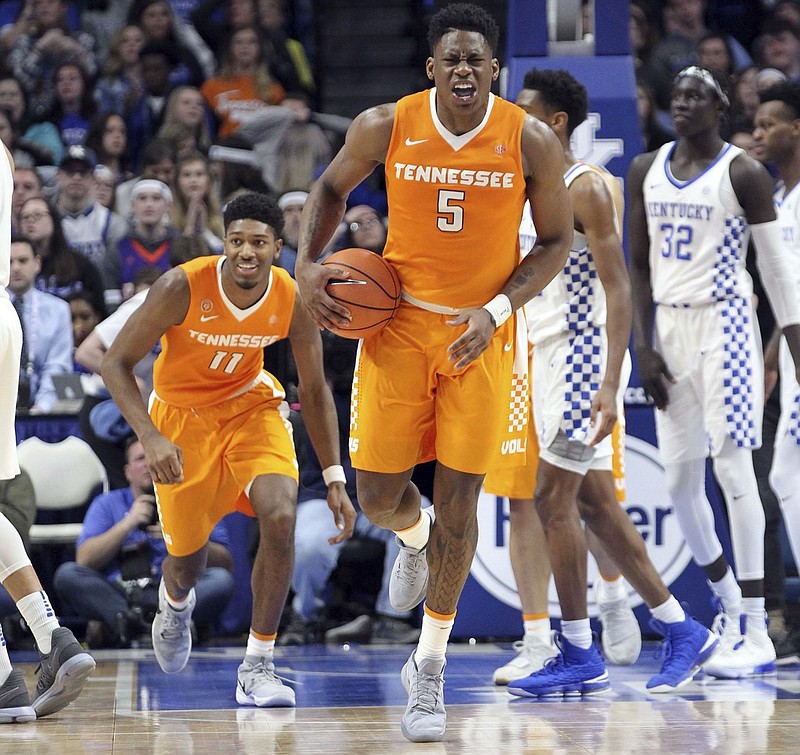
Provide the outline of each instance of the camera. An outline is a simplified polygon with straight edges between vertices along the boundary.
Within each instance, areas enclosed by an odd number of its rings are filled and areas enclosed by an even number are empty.
[[[140,525],[139,529],[145,530],[148,527],[157,524],[159,521],[157,506],[154,501],[152,508],[150,520]],[[154,496],[155,494],[154,487],[152,484],[142,490],[142,494]]]

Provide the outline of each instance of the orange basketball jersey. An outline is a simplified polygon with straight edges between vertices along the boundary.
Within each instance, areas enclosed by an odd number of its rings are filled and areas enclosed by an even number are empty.
[[[402,98],[397,102],[393,128],[385,165],[389,209],[389,229],[384,255],[396,268],[405,292],[425,302],[460,309],[484,305],[503,288],[519,261],[518,227],[526,196],[521,156],[521,135],[525,114],[521,108],[491,94],[485,118],[479,126],[464,135],[454,136],[440,123],[435,110],[435,88]]]
[[[296,290],[294,282],[285,270],[273,267],[268,287],[263,297],[249,308],[242,310],[231,302],[222,290],[221,273],[225,257],[200,257],[181,265],[187,276],[190,288],[190,303],[185,319],[181,324],[169,328],[161,338],[162,352],[154,364],[154,391],[161,400],[172,405],[190,408],[217,404],[246,390],[258,379],[263,369],[263,348],[289,335]],[[283,394],[280,384],[274,379],[276,394]]]

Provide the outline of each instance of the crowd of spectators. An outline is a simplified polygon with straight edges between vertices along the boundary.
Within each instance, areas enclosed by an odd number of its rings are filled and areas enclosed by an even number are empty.
[[[645,147],[650,150],[672,139],[674,135],[667,110],[673,76],[684,66],[695,63],[719,72],[727,80],[731,98],[730,116],[724,126],[723,138],[728,138],[734,133],[754,130],[752,120],[758,104],[758,93],[777,81],[800,78],[800,0],[760,0],[753,2],[730,0],[631,0],[629,25]]]
[[[300,211],[312,183],[341,144],[350,119],[319,110],[309,3],[286,0],[119,0],[88,4],[66,0],[10,0],[0,2],[0,137],[15,159],[12,220],[16,254],[11,264],[27,341],[20,412],[44,412],[54,399],[50,376],[54,369],[98,372],[58,351],[57,365],[31,331],[65,328],[72,350],[109,341],[90,336],[94,328],[172,265],[197,254],[216,254],[222,251],[221,206],[243,190],[274,193],[286,215],[285,247],[277,263],[293,274]],[[674,138],[667,109],[673,74],[694,61],[728,76],[732,107],[724,136],[747,147],[760,90],[781,79],[800,79],[800,0],[743,3],[730,0],[631,0],[629,26],[643,145],[649,151]],[[385,237],[385,194],[366,184],[353,192],[350,207],[330,248],[358,245],[379,252]],[[88,421],[81,426],[99,444],[111,445],[99,453],[119,487],[124,486],[124,438],[110,440]],[[52,300],[32,299],[31,290],[68,302],[53,328],[42,322]],[[107,399],[96,375],[87,381],[90,409]]]

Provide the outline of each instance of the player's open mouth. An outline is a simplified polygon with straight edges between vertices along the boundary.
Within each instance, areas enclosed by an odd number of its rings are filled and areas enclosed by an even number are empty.
[[[253,264],[237,263],[237,270],[242,274],[247,276],[252,275],[258,270],[258,266]]]
[[[457,84],[453,87],[453,91],[457,98],[464,99],[468,99],[474,96],[476,90],[473,85],[464,83],[465,84]]]

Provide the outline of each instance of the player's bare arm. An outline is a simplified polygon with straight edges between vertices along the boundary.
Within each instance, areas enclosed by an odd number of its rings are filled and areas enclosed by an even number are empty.
[[[537,231],[537,241],[530,253],[523,259],[499,294],[508,296],[513,312],[538,294],[564,266],[572,238],[573,217],[568,194],[563,178],[564,161],[562,145],[549,127],[531,116],[526,116],[523,127],[521,143],[523,168],[526,179],[526,190]],[[465,310],[448,322],[453,325],[468,324],[467,330],[449,346],[449,358],[456,363],[456,369],[462,369],[476,359],[487,347],[496,327],[488,311],[483,307]]]
[[[331,329],[348,323],[349,311],[328,295],[324,287],[331,278],[345,279],[349,276],[344,270],[318,265],[316,260],[334,233],[344,214],[348,194],[380,164],[385,160],[394,121],[394,103],[368,109],[357,116],[348,130],[344,145],[312,188],[303,210],[295,271],[301,297],[319,326]]]
[[[305,425],[322,469],[341,464],[338,423],[333,397],[324,375],[322,341],[317,327],[299,296],[296,296],[290,328],[288,335],[299,377],[298,393]],[[340,533],[328,541],[332,544],[344,541],[352,535],[356,518],[356,513],[343,482],[333,482],[328,487],[327,502]]]
[[[143,304],[132,314],[106,353],[102,363],[102,377],[112,397],[144,447],[147,463],[154,481],[159,484],[172,484],[182,480],[183,463],[181,450],[159,432],[150,418],[133,373],[133,367],[146,356],[168,328],[183,321],[187,313],[190,297],[189,285],[185,273],[179,268],[175,268],[159,278],[152,286]]]
[[[606,374],[600,388],[593,398],[590,423],[597,428],[590,445],[594,445],[612,432],[617,419],[617,395],[622,367],[629,341],[632,322],[630,281],[627,271],[622,243],[616,221],[617,213],[611,192],[603,176],[595,172],[588,172],[578,177],[571,185],[569,190],[575,221],[575,227],[584,233],[595,263],[599,279],[605,291],[607,311],[606,324],[608,347]],[[598,413],[601,420],[597,426]]]
[[[634,346],[639,374],[643,389],[659,409],[664,409],[668,402],[668,385],[675,381],[662,356],[652,348],[653,319],[653,300],[649,259],[649,236],[644,201],[644,178],[654,161],[657,153],[651,152],[636,157],[629,170],[626,184],[628,188],[628,222],[627,229],[629,253],[629,271],[632,301]]]
[[[756,250],[758,266],[764,286],[776,315],[780,311],[777,306],[776,297],[796,296],[794,275],[784,251],[780,237],[773,235],[778,231],[767,225],[757,227],[775,220],[776,216],[772,195],[773,191],[772,177],[762,164],[746,155],[740,155],[731,163],[730,174],[733,187],[739,201],[745,211],[745,216],[751,229]],[[785,325],[782,330],[795,365],[797,378],[800,383],[800,323],[792,322]]]

